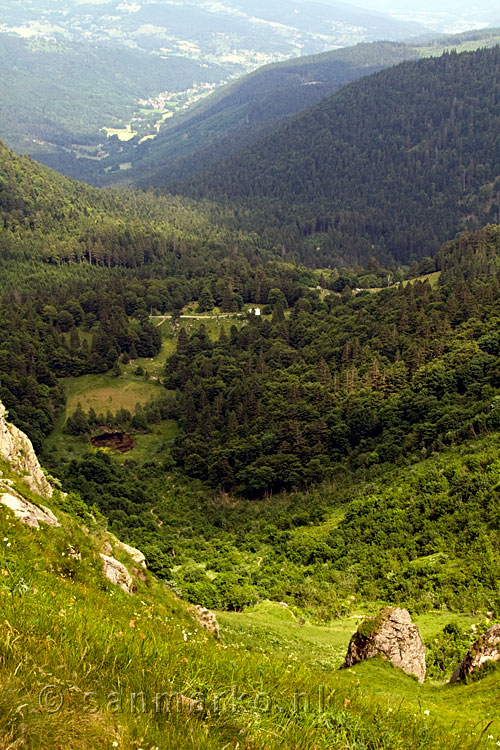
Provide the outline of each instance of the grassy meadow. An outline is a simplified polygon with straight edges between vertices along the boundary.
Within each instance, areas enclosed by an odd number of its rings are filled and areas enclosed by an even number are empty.
[[[85,411],[94,408],[97,413],[105,413],[109,410],[113,414],[123,408],[133,411],[137,403],[144,404],[157,394],[157,386],[152,382],[145,382],[139,378],[118,378],[107,375],[89,375],[80,377],[63,379],[63,384],[67,399],[66,411],[71,414],[80,402]]]
[[[310,620],[285,604],[267,601],[248,608],[241,612],[218,612],[218,618],[228,636],[238,641],[252,650],[256,645],[266,653],[278,653],[292,661],[299,661],[326,671],[336,670],[343,664],[350,638],[360,623],[367,617],[373,617],[381,608],[373,603],[361,604],[353,614],[333,620],[327,624],[320,624]],[[458,621],[462,627],[470,629],[473,625],[477,625],[478,618],[467,614],[452,615],[448,612],[433,612],[429,614],[415,616],[413,619],[418,626],[424,641],[430,642],[451,619]]]
[[[494,747],[499,735],[497,720],[499,676],[494,672],[479,683],[462,686],[422,685],[378,658],[340,673],[337,668],[351,632],[355,629],[355,618],[321,628],[302,622],[278,604],[265,604],[242,614],[219,614],[222,636],[219,642],[192,619],[183,603],[148,573],[144,581],[136,578],[137,592],[130,597],[105,580],[98,554],[106,535],[102,521],[92,519],[69,498],[57,497],[50,503],[63,525],[59,528],[32,529],[17,522],[6,509],[0,509],[0,583],[2,651],[0,657],[0,747],[43,750],[92,748],[137,750],[147,748],[240,749],[354,750],[377,749]],[[130,568],[132,560],[115,545],[115,555]],[[178,705],[177,694],[190,699]],[[17,480],[4,464],[5,475]],[[75,552],[82,560],[69,557]]]

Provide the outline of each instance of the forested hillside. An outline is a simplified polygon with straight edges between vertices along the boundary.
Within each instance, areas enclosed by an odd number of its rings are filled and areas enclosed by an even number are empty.
[[[294,289],[287,298],[281,293],[275,293],[272,320],[255,317],[248,326],[213,345],[200,331],[190,339],[178,337],[177,353],[168,360],[166,385],[179,391],[179,412],[185,432],[174,453],[187,472],[230,490],[237,487],[250,496],[303,486],[327,476],[335,463],[347,458],[353,467],[394,461],[419,450],[429,451],[471,437],[494,425],[497,390],[498,270],[500,266],[500,231],[494,226],[444,249],[437,262],[442,269],[440,286],[434,288],[424,281],[372,294],[365,292],[353,297],[347,285],[341,295],[320,299],[317,291],[298,298]]]
[[[164,125],[158,138],[140,145],[133,154],[132,181],[143,187],[155,186],[164,187],[176,180],[197,173],[273,131],[287,118],[312,106],[338,90],[348,82],[408,59],[418,58],[416,50],[409,45],[386,42],[376,42],[369,44],[362,44],[308,57],[302,57],[263,67],[217,92]]]
[[[231,240],[241,241],[241,247],[252,245],[254,240],[221,227],[224,212],[208,204],[196,204],[188,199],[167,197],[158,199],[152,195],[121,190],[101,191],[65,177],[36,163],[32,158],[16,156],[0,142],[0,235],[2,239],[2,260],[35,259],[54,264],[88,261],[91,265],[137,267],[161,257],[163,262],[175,267],[177,260],[182,256],[185,269],[189,252],[208,257],[216,253],[219,259],[227,255],[226,250]],[[211,252],[206,253],[207,242]]]
[[[484,30],[440,37],[430,42],[401,43],[385,42],[364,43],[316,55],[296,58],[264,67],[211,94],[207,99],[178,114],[164,124],[157,139],[138,145],[129,142],[122,154],[113,159],[117,163],[132,159],[132,170],[127,177],[141,187],[157,186],[163,189],[175,181],[198,173],[257,141],[283,124],[286,119],[306,110],[337,91],[347,83],[403,61],[438,55],[455,48],[461,51],[493,46],[500,41],[500,29]],[[104,179],[120,179],[115,173]]]
[[[225,296],[230,307],[236,294],[239,304],[251,300],[258,285],[267,300],[268,289],[293,284],[298,277],[308,278],[307,272],[269,262],[274,257],[261,246],[255,236],[230,231],[222,226],[223,213],[185,200],[120,191],[100,191],[63,177],[28,158],[17,156],[0,144],[0,265],[2,276],[0,307],[3,323],[0,335],[0,395],[16,423],[29,434],[38,449],[52,429],[64,400],[56,378],[106,372],[116,365],[120,355],[150,357],[159,352],[161,336],[148,319],[151,312],[178,314],[187,303],[199,299],[205,287],[214,285],[208,298],[221,304]],[[256,282],[258,272],[265,282]]]
[[[500,159],[499,135],[500,51],[497,47],[458,55],[452,52],[436,59],[408,62],[352,83],[268,137],[177,189],[198,197],[208,197],[240,205],[239,223],[256,229],[287,248],[301,249],[308,262],[326,265],[333,255],[356,261],[375,253],[379,259],[404,261],[436,253],[441,242],[453,237],[459,229],[498,220]]]

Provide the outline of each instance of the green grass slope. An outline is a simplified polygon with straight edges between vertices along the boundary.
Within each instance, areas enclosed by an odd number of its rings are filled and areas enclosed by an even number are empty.
[[[222,618],[223,636],[219,642],[193,620],[184,604],[148,573],[135,577],[136,593],[128,595],[104,579],[99,552],[107,536],[103,519],[85,506],[75,495],[64,496],[57,491],[50,504],[62,525],[58,528],[41,526],[38,530],[21,524],[5,507],[0,507],[0,585],[2,650],[0,654],[0,747],[43,750],[97,748],[219,748],[302,748],[309,750],[376,748],[465,748],[493,746],[499,731],[492,725],[497,713],[498,677],[495,673],[476,684],[450,687],[429,684],[423,686],[378,659],[342,673],[320,655],[329,651],[329,631],[309,628],[306,656],[291,643],[284,653],[282,639],[292,637],[297,623],[287,611],[284,618],[267,608],[261,634],[248,639],[240,625]],[[32,502],[40,502],[2,460],[2,480],[10,480],[16,491]],[[132,559],[114,543],[114,550],[121,562],[132,569]],[[311,658],[310,645],[316,647],[317,661]],[[331,643],[339,642],[332,629]]]

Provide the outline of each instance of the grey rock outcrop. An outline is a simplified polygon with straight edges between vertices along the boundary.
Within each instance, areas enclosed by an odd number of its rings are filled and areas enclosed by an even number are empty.
[[[216,617],[214,613],[206,608],[199,605],[196,605],[194,608],[195,616],[200,625],[207,630],[212,633],[218,638],[220,634],[220,630],[218,622]]]
[[[39,524],[43,523],[50,526],[59,527],[60,525],[52,512],[43,506],[36,505],[17,494],[12,491],[0,494],[0,503],[10,509],[18,519],[30,526],[35,528],[39,528]]]
[[[110,539],[105,540],[102,546],[101,551],[104,555],[113,556],[113,549],[111,541],[125,551],[131,558],[135,564],[141,568],[146,569],[147,567],[145,555],[139,550],[121,541],[113,535],[110,535]]]
[[[141,551],[122,542],[118,542],[122,548],[132,559],[137,565],[145,569],[147,568],[145,555]]]
[[[111,557],[113,556],[113,550],[109,540],[105,540],[103,544],[101,549],[101,553],[106,556]]]
[[[135,589],[134,583],[132,577],[126,567],[120,562],[113,557],[101,553],[100,556],[102,561],[103,561],[104,573],[107,579],[113,584],[118,586],[126,593],[131,595]]]
[[[351,638],[343,668],[351,667],[363,660],[379,655],[390,660],[396,667],[401,668],[405,673],[416,676],[419,682],[423,682],[426,674],[425,649],[417,626],[411,622],[411,618],[407,610],[398,608],[386,608],[375,618],[364,620],[359,627],[357,632]]]
[[[500,624],[495,624],[489,628],[486,632],[477,639],[466,654],[461,663],[453,673],[450,682],[463,681],[468,677],[478,672],[486,662],[494,662],[500,660]]]
[[[13,469],[21,475],[33,491],[45,498],[51,498],[53,490],[44,474],[29,438],[19,429],[7,421],[6,409],[0,400],[0,456],[9,461]]]

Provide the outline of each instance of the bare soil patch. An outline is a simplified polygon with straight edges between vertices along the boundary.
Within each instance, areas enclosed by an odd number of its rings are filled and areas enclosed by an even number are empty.
[[[120,452],[125,453],[133,449],[136,444],[136,440],[134,436],[119,432],[105,432],[91,438],[91,444],[95,447],[100,448],[107,447]]]

